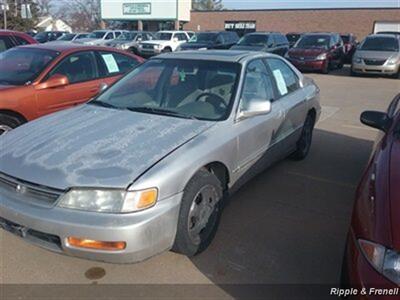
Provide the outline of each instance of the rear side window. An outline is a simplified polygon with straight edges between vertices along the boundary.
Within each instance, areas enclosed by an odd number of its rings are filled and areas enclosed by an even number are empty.
[[[6,50],[11,48],[15,45],[12,42],[9,37],[5,36],[0,36],[0,52],[6,51]]]
[[[13,36],[14,40],[16,41],[18,45],[26,45],[31,44],[28,41],[23,38],[22,38],[18,36]]]
[[[284,96],[297,90],[300,86],[299,80],[297,76],[293,70],[283,61],[279,59],[267,59],[266,61],[270,68],[272,72],[277,85],[278,90],[281,96]]]
[[[76,53],[71,55],[66,58],[51,71],[47,76],[47,79],[54,75],[58,74],[66,76],[71,84],[89,81],[94,80],[98,78],[97,69],[95,58],[93,52],[82,52],[80,53]]]
[[[139,63],[136,59],[122,54],[109,52],[100,52],[100,68],[102,77],[108,77],[126,73],[133,69],[133,68],[139,64]]]

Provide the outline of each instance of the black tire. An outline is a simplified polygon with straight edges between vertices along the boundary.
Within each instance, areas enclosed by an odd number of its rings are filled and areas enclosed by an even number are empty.
[[[14,116],[8,114],[0,113],[0,135],[4,134],[4,133],[21,125],[24,123],[21,119]]]
[[[134,54],[136,55],[140,55],[139,54],[138,50],[134,47],[130,47],[132,48],[129,48],[129,51]]]
[[[161,51],[163,52],[161,53],[168,53],[172,52],[172,49],[168,47],[167,47]]]
[[[310,150],[312,142],[313,133],[315,122],[315,117],[310,113],[309,113],[305,121],[301,135],[300,139],[297,143],[297,147],[295,152],[290,156],[294,160],[302,160],[306,158]]]
[[[324,68],[323,68],[321,72],[323,73],[321,74],[329,74],[330,70],[330,62],[328,61]]]
[[[215,236],[219,223],[222,211],[223,203],[223,191],[222,184],[216,176],[206,170],[199,170],[189,182],[185,188],[182,199],[178,221],[177,232],[172,251],[191,257],[202,252],[208,247]],[[202,190],[207,190],[208,188],[215,196],[213,209],[207,210],[211,213],[205,226],[198,235],[195,233],[196,223],[197,220],[199,225],[201,217],[197,219],[191,216],[193,209],[196,205],[200,207],[203,202],[206,203],[211,203],[211,196],[209,201],[202,196],[200,197]],[[192,239],[195,234],[197,239]],[[197,229],[203,227],[200,224]],[[199,215],[205,215],[201,213]]]

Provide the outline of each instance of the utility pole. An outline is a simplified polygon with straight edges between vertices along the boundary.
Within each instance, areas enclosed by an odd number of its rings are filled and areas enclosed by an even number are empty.
[[[3,12],[4,22],[4,29],[7,29],[7,13],[8,7],[7,0],[2,0],[4,1],[0,2],[0,8]]]

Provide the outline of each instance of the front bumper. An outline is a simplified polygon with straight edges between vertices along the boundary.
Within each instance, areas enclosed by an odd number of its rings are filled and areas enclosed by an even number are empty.
[[[363,63],[353,63],[352,66],[352,71],[355,73],[363,74],[382,75],[394,75],[398,73],[399,71],[400,65],[383,65],[379,66],[367,65]]]
[[[162,53],[162,49],[157,48],[157,49],[155,48],[153,49],[139,48],[139,52],[141,55],[150,56],[158,55],[158,54]]]
[[[289,60],[295,67],[301,71],[321,71],[325,68],[327,63],[328,63],[327,60],[303,60],[292,58],[289,59]]]
[[[391,290],[395,291],[398,287],[376,271],[367,260],[362,253],[358,245],[358,243],[353,232],[351,231],[348,236],[346,252],[345,251],[346,263],[345,268],[349,282],[347,283],[352,287],[359,289],[365,288],[367,292],[367,295],[361,295],[353,296],[352,300],[391,300],[396,298],[396,297],[388,295],[387,296],[377,295],[373,292],[369,296],[370,288]]]
[[[182,194],[177,194],[167,199],[160,201],[153,207],[147,210],[130,214],[110,214],[86,212],[55,207],[48,208],[28,204],[17,200],[7,191],[0,191],[0,223],[2,227],[31,243],[49,250],[76,257],[113,263],[128,263],[139,262],[171,248],[175,239],[180,203]],[[103,241],[126,241],[126,249],[119,251],[107,251],[77,248],[68,245],[67,238],[71,236],[81,238]]]

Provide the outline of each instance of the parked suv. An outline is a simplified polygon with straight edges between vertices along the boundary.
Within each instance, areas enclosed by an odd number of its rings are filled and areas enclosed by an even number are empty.
[[[41,43],[45,43],[50,41],[54,41],[58,39],[66,34],[68,34],[68,32],[62,31],[44,31],[46,32],[41,32],[35,35],[34,38],[37,42]]]
[[[239,37],[236,32],[222,31],[211,31],[209,32],[202,32],[198,33],[191,38],[187,43],[184,43],[178,47],[178,50],[195,50],[218,49],[229,49],[239,41]]]
[[[319,71],[325,74],[329,73],[330,70],[334,68],[342,68],[344,61],[344,47],[342,39],[338,33],[309,33],[304,35],[286,55],[285,57],[289,60],[301,71]]]
[[[139,51],[140,55],[145,56],[151,56],[159,54],[165,52],[172,52],[177,50],[180,45],[189,41],[190,37],[188,33],[184,31],[161,31],[156,34],[156,39],[149,41],[145,41],[139,44]]]
[[[155,38],[154,34],[150,32],[136,31],[131,31],[129,32],[125,32],[121,34],[118,38],[107,43],[106,42],[106,46],[112,47],[123,50],[127,50],[136,54],[138,54],[138,49],[139,43],[143,42],[144,41],[154,40]]]
[[[98,31],[94,31],[90,34],[89,34],[87,38],[81,39],[74,42],[87,45],[94,45],[103,46],[107,43],[119,37],[122,33],[127,31],[113,30],[96,30]]]
[[[19,32],[6,30],[0,30],[0,53],[14,47],[22,45],[35,44],[37,43],[37,41],[27,34]]]
[[[289,49],[289,42],[284,34],[274,32],[258,32],[254,33],[249,33],[244,36],[240,40],[235,46],[231,47],[232,50],[238,50],[261,51],[276,54],[282,56],[286,54]]]
[[[352,75],[363,74],[388,75],[400,78],[400,39],[398,36],[390,34],[369,35],[360,45],[353,57],[352,70],[351,68]]]

